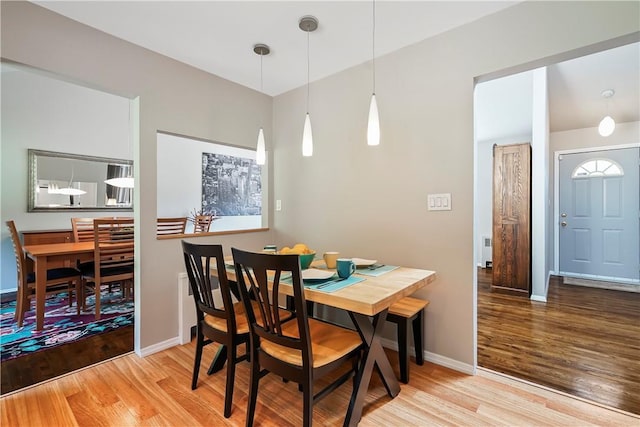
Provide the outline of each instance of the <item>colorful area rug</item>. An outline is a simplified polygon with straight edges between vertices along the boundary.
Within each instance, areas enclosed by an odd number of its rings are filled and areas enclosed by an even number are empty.
[[[86,310],[77,315],[76,311],[75,298],[71,307],[68,306],[68,295],[63,293],[47,298],[45,306],[45,322],[43,331],[35,331],[35,319],[34,302],[31,303],[31,310],[26,312],[24,321],[21,329],[13,320],[16,302],[12,301],[0,304],[0,360],[3,361],[50,348],[133,324],[134,301],[123,299],[119,289],[114,288],[110,294],[105,286],[101,293],[101,320],[95,321],[94,309],[95,299],[94,295],[87,296]]]

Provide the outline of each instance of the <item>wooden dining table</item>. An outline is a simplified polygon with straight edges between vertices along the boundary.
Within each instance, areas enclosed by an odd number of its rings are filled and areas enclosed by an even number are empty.
[[[361,418],[365,399],[373,372],[376,366],[389,397],[394,398],[400,391],[400,385],[381,343],[382,334],[388,310],[392,304],[424,287],[436,280],[436,271],[404,267],[399,267],[377,276],[359,274],[356,269],[355,275],[366,279],[333,292],[329,292],[311,287],[305,288],[305,300],[347,311],[365,345],[364,357],[357,375],[345,420],[343,425],[348,426],[357,425]],[[285,282],[280,282],[281,293],[287,296],[293,296],[293,287]],[[230,281],[236,282],[235,271],[227,267],[227,276]],[[317,267],[324,266],[323,261],[316,261],[311,265]],[[216,274],[214,268],[211,274]]]
[[[75,266],[77,261],[83,262],[93,260],[94,254],[94,241],[87,242],[57,243],[47,244],[25,245],[23,249],[27,257],[34,261],[34,270],[36,274],[35,294],[36,300],[36,307],[35,311],[36,319],[36,331],[42,330],[44,325],[44,317],[46,294],[46,286],[47,270],[49,265],[62,262],[69,263],[70,266]]]

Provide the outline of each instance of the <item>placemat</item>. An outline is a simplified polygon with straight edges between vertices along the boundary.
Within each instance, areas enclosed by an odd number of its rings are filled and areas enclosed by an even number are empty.
[[[364,268],[360,268],[356,269],[356,274],[370,276],[380,276],[388,272],[396,269],[400,267],[397,266],[385,265],[384,266],[374,269]]]
[[[359,277],[353,275],[349,277],[349,278],[328,284],[328,283],[338,279],[332,279],[328,281],[310,284],[304,282],[304,286],[307,288],[325,292],[329,293],[337,291],[344,288],[363,281],[367,279]]]

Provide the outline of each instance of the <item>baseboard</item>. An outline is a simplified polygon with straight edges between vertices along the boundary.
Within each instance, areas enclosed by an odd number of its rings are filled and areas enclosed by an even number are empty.
[[[640,285],[631,283],[623,283],[607,281],[603,281],[570,277],[563,277],[563,284],[568,285],[580,286],[604,289],[620,291],[639,293],[640,291]]]
[[[159,343],[154,344],[150,346],[140,349],[140,351],[136,353],[141,357],[145,357],[150,355],[167,349],[175,346],[180,345],[180,339],[176,335],[176,337],[169,339]]]
[[[476,372],[474,366],[434,353],[424,351],[423,355],[424,359],[430,362],[470,375],[475,375]],[[396,341],[383,338],[381,340],[383,347],[398,351],[398,345]],[[410,354],[415,354],[415,349],[410,346]]]
[[[546,303],[547,301],[547,300],[546,296],[543,296],[532,294],[530,298],[533,301],[543,302]]]

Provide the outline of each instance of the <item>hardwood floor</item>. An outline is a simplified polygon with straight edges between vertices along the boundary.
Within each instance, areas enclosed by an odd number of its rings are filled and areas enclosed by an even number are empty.
[[[205,346],[198,388],[192,392],[190,385],[195,344],[180,345],[143,358],[129,354],[10,395],[0,398],[0,423],[3,427],[29,425],[99,426],[104,425],[163,425],[182,426],[217,425],[244,426],[249,375],[249,363],[240,363],[237,367],[233,408],[231,418],[222,417],[226,369],[208,377],[205,372],[217,348],[216,344]],[[472,377],[425,361],[423,366],[411,366],[411,383],[401,385],[401,393],[394,399],[390,399],[375,373],[366,401],[360,426],[463,425],[599,425],[638,426],[640,418],[618,412],[487,372]],[[274,375],[268,375],[261,380],[255,417],[255,426],[301,426],[302,398],[296,384],[284,382]],[[342,426],[352,387],[348,382],[314,406],[313,422],[317,425]],[[388,350],[393,365],[397,367],[397,353]]]
[[[107,333],[99,334],[74,342],[2,362],[0,366],[1,384],[1,393],[5,394],[94,364],[134,350],[133,345],[134,330],[133,326],[126,326]]]
[[[493,370],[540,384],[632,413],[640,414],[640,294],[570,285],[563,285],[561,277],[552,277],[546,303],[531,301],[527,298],[491,292],[491,269],[478,269],[478,365]]]

